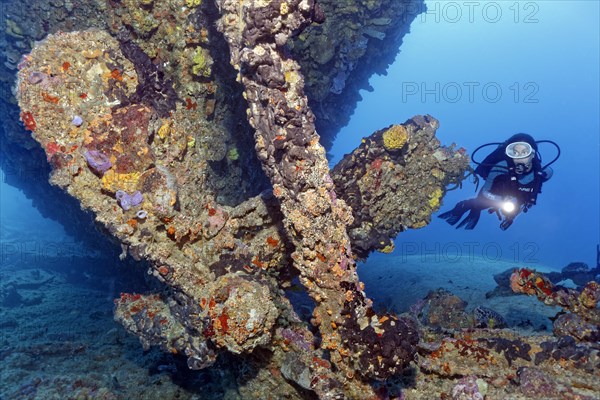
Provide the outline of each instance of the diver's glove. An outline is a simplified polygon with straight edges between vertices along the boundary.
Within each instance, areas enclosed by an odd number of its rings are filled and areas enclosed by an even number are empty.
[[[502,221],[500,225],[500,229],[504,231],[505,230],[509,228],[512,224],[514,220],[514,218],[509,218],[511,219],[506,219]]]
[[[503,205],[501,209],[503,213],[497,212],[498,216],[501,221],[500,225],[500,229],[504,231],[510,227],[514,221],[516,217],[522,210],[526,213],[525,208],[526,204],[519,204],[518,200],[514,197],[506,197],[503,201]]]

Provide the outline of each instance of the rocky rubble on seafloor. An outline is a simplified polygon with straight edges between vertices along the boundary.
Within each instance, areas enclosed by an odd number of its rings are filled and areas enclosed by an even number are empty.
[[[524,268],[513,271],[510,280],[511,289],[515,292],[535,296],[547,306],[560,306],[564,311],[558,314],[553,322],[553,330],[556,336],[573,338],[578,341],[600,343],[600,310],[597,305],[600,300],[600,285],[595,281],[589,281],[579,290],[564,287],[559,285],[555,285],[541,273]]]
[[[598,350],[586,344],[530,338],[491,328],[463,331],[464,326],[429,328],[410,315],[376,314],[357,275],[356,260],[375,250],[390,252],[393,238],[403,230],[425,226],[440,204],[448,184],[460,184],[470,161],[463,149],[441,145],[434,136],[439,122],[430,116],[420,116],[373,133],[330,172],[305,90],[305,77],[285,45],[305,27],[322,18],[313,1],[247,1],[219,0],[212,6],[190,3],[187,8],[205,7],[220,18],[216,25],[229,55],[210,56],[210,35],[219,35],[212,27],[196,30],[193,23],[172,31],[161,21],[160,14],[176,13],[166,3],[150,2],[136,9],[136,2],[124,1],[107,11],[111,16],[110,31],[93,29],[51,34],[20,61],[16,91],[22,123],[42,149],[51,168],[50,181],[75,198],[133,259],[148,261],[149,272],[163,287],[154,293],[123,293],[115,302],[115,318],[145,346],[160,346],[164,351],[184,356],[190,369],[210,368],[220,352],[238,354],[259,368],[244,384],[246,392],[270,393],[273,397],[374,398],[385,396],[384,386],[373,384],[413,373],[418,389],[405,385],[408,398],[446,393],[453,398],[477,398],[483,393],[536,395],[545,382],[562,373],[562,380],[544,393],[584,396],[598,388],[592,378],[598,362]],[[284,291],[298,277],[315,304],[310,324],[298,317]],[[212,77],[236,79],[241,86],[223,96]],[[253,129],[256,155],[233,143],[247,143]],[[360,34],[381,39],[382,29],[368,27]],[[248,108],[248,124],[230,104]],[[258,168],[259,162],[265,175],[244,171],[241,165]],[[490,311],[480,310],[481,319],[489,321]],[[391,22],[377,19],[372,26],[385,26]],[[207,18],[198,8],[193,18]],[[230,61],[236,72],[226,72]],[[218,182],[228,174],[225,186]]]
[[[418,370],[414,377],[416,384],[412,387],[403,389],[407,399],[445,398],[450,399],[595,399],[600,389],[597,378],[600,365],[600,347],[597,340],[579,340],[569,332],[557,332],[555,320],[554,336],[542,335],[524,336],[500,323],[504,318],[493,310],[477,307],[471,312],[466,312],[467,303],[447,290],[439,289],[429,293],[423,300],[411,307],[411,312],[420,323],[421,338],[416,359]],[[593,311],[596,304],[588,303],[588,313]],[[555,295],[562,298],[561,289],[556,289]],[[534,277],[544,279],[540,274],[531,272]],[[515,275],[519,274],[522,270],[515,270]],[[581,327],[590,325],[581,322]]]

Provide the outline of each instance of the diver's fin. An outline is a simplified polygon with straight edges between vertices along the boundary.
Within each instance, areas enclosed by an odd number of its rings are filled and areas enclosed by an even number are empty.
[[[457,203],[455,207],[451,210],[438,215],[438,218],[444,219],[451,225],[455,225],[460,219],[470,208],[466,201],[462,201]]]
[[[449,211],[439,215],[438,218],[440,218],[444,219],[451,225],[452,225],[456,224],[463,214],[462,212],[458,214],[453,211],[455,210],[450,210],[452,211]]]
[[[474,229],[478,222],[480,217],[481,210],[477,209],[472,209],[465,219],[463,220],[458,224],[456,228],[458,229],[463,227],[467,230],[471,230]]]

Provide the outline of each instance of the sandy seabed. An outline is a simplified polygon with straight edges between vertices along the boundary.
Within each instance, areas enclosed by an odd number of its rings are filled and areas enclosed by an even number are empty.
[[[533,297],[522,295],[494,296],[487,298],[486,294],[498,287],[493,276],[507,270],[522,267],[533,268],[542,272],[548,272],[552,270],[539,265],[532,266],[516,264],[511,262],[473,257],[460,259],[453,262],[445,262],[422,256],[392,256],[376,257],[364,264],[360,265],[358,271],[360,278],[365,284],[366,293],[374,302],[376,306],[400,313],[408,311],[410,306],[426,296],[432,290],[443,288],[453,293],[468,303],[467,312],[478,306],[490,308],[504,316],[510,328],[518,330],[522,333],[550,333],[553,325],[549,317],[555,316],[561,309],[557,307],[548,307]]]

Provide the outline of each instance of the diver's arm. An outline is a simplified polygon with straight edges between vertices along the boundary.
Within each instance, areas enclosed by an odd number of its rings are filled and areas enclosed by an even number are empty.
[[[497,195],[491,192],[491,189],[496,178],[504,173],[504,171],[496,169],[492,169],[489,174],[483,186],[478,195],[478,197],[485,199],[488,203],[487,207],[496,207],[503,200],[503,196]]]
[[[480,195],[490,201],[495,203],[499,203],[503,198],[502,196],[496,195],[492,193],[488,190],[485,190],[485,187],[481,189]]]

